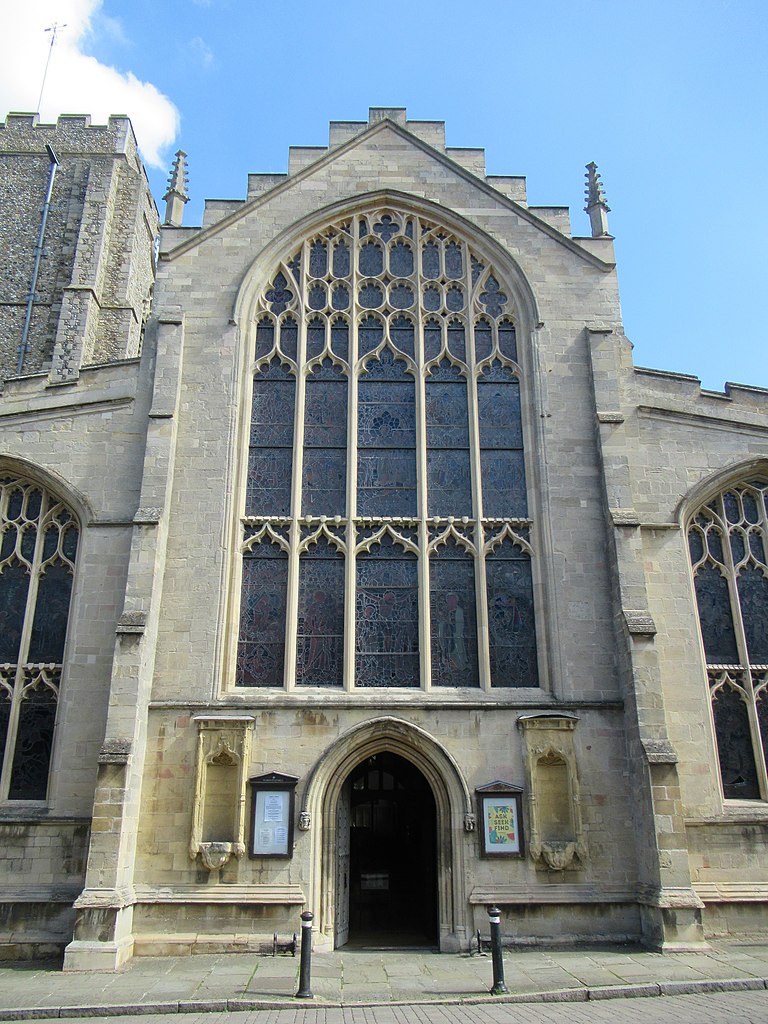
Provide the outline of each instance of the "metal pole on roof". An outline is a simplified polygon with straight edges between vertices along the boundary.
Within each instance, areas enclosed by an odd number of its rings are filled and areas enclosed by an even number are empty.
[[[40,92],[37,105],[37,112],[41,113],[41,103],[49,66],[53,49],[56,40],[58,29],[67,27],[66,23],[60,26],[57,21],[53,25],[45,29],[45,32],[51,32],[51,42],[48,53]]]
[[[35,254],[31,283],[27,299],[26,311],[21,342],[18,348],[17,376],[23,373],[24,360],[28,347],[28,339],[34,303],[36,296],[36,289],[44,242],[47,221],[51,198],[56,172],[59,166],[59,161],[54,151],[50,145],[46,144],[46,148],[50,161],[50,171],[46,195],[43,207]]]

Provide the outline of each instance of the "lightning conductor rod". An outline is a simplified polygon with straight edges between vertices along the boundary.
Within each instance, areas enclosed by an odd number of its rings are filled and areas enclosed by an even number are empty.
[[[41,111],[41,103],[46,80],[53,49],[56,40],[58,29],[67,27],[66,23],[60,26],[57,21],[53,25],[45,29],[45,32],[51,32],[51,41],[46,61],[40,93],[36,109],[40,113]]]
[[[41,258],[43,253],[44,240],[46,227],[56,172],[59,166],[59,161],[54,151],[50,145],[46,143],[46,150],[50,160],[50,169],[47,190],[42,212],[40,227],[35,252],[33,271],[27,301],[25,318],[21,342],[18,349],[17,377],[23,373],[24,361],[28,345],[28,338],[35,298]]]

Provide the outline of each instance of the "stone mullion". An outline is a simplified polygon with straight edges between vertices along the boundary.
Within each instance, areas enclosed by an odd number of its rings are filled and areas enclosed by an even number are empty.
[[[762,800],[768,800],[768,749],[763,749],[762,738],[757,708],[757,693],[751,669],[748,671],[751,697],[749,707],[750,727],[755,740],[754,746],[756,757],[758,777]],[[759,511],[759,525],[762,535],[763,549],[765,554],[765,547],[768,540],[768,518],[765,501],[757,499],[757,504]]]
[[[298,309],[296,313],[298,330],[297,343],[297,370],[295,395],[293,451],[290,514],[288,572],[286,606],[284,688],[291,692],[296,686],[296,671],[300,558],[299,554],[304,450],[304,437],[306,374],[306,319],[304,310],[308,308],[305,296],[309,246],[305,243],[305,257],[302,262],[301,280]]]
[[[30,579],[19,647],[11,707],[6,737],[5,754],[0,783],[0,800],[7,800],[9,793],[25,679],[25,669],[28,663],[28,655],[37,597],[44,542],[44,532],[41,528],[50,506],[49,497],[45,490],[41,489],[41,505],[35,527],[35,542],[30,571]],[[17,530],[17,545],[21,545],[21,538]]]
[[[431,690],[431,618],[429,580],[430,567],[427,519],[428,513],[427,458],[426,402],[423,349],[423,321],[421,304],[420,239],[420,224],[417,218],[414,225],[414,289],[416,296],[416,308],[414,330],[414,353],[418,369],[414,382],[416,390],[416,440],[418,539],[419,553],[417,562],[418,582],[419,653],[421,689]]]
[[[465,250],[465,286],[467,293],[467,336],[466,343],[469,372],[467,382],[469,421],[470,462],[473,508],[475,523],[474,534],[475,554],[475,599],[476,603],[478,666],[480,687],[488,692],[491,688],[486,570],[484,546],[485,540],[482,518],[482,495],[479,422],[477,392],[477,377],[474,338],[474,318],[472,309],[471,260],[468,246]]]
[[[724,542],[724,559],[729,575],[729,589],[733,607],[734,601],[739,613],[734,618],[741,663],[744,668],[743,687],[748,693],[747,709],[753,753],[761,799],[768,800],[768,767],[765,762],[768,751],[764,754],[749,654],[738,592],[737,579],[730,542],[731,527],[725,514],[723,496],[720,495],[718,506],[722,521],[727,526],[727,533]],[[764,516],[764,504],[760,500],[757,504],[761,512],[759,525],[763,528],[763,538],[768,538]],[[745,552],[750,553],[748,534],[745,538]]]
[[[344,663],[343,684],[346,691],[354,690],[355,680],[356,547],[357,486],[358,424],[358,320],[359,312],[357,303],[358,271],[357,265],[359,234],[359,220],[355,215],[350,223],[350,305],[348,354],[349,366],[348,388],[347,453],[347,527],[346,536],[347,552],[345,566],[344,644]]]
[[[722,527],[723,564],[726,570],[733,623],[741,669],[741,685],[747,695],[746,705],[752,750],[760,792],[762,799],[768,799],[768,781],[763,757],[759,756],[762,748],[759,724],[751,677],[749,657],[737,584],[738,580],[731,547],[731,525],[725,512],[722,493],[718,499],[718,514]],[[744,538],[748,550],[748,539]]]

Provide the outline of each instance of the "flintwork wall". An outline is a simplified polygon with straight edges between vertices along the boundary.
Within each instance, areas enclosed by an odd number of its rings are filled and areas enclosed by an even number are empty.
[[[23,333],[44,203],[55,155],[56,163],[41,259],[21,373],[53,372],[53,380],[76,378],[80,366],[134,357],[139,353],[154,280],[153,250],[159,221],[128,118],[113,117],[106,126],[92,126],[88,117],[61,117],[55,125],[40,124],[36,115],[10,115],[0,127],[0,202],[4,211],[0,231],[0,370],[4,379],[19,373],[19,347]]]

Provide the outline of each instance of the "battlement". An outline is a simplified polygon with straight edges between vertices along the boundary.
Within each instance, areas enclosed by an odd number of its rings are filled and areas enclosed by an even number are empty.
[[[668,402],[670,410],[682,409],[704,415],[724,416],[729,419],[751,413],[760,417],[762,423],[768,402],[768,388],[731,382],[726,382],[723,391],[702,388],[700,378],[696,375],[639,366],[634,366],[635,379],[640,389],[638,401],[654,404]]]
[[[106,124],[93,125],[89,115],[61,115],[55,123],[40,123],[39,114],[13,112],[0,125],[0,282],[0,377],[48,373],[53,384],[76,379],[80,365],[108,363],[138,355],[154,277],[153,246],[159,219],[129,117],[112,115]]]
[[[51,145],[59,156],[79,154],[96,155],[126,155],[137,170],[141,167],[136,139],[130,119],[124,115],[110,115],[107,124],[92,124],[90,115],[68,114],[59,116],[56,123],[41,123],[37,113],[12,112],[7,115],[4,123],[0,123],[0,153],[45,153],[45,145]]]

